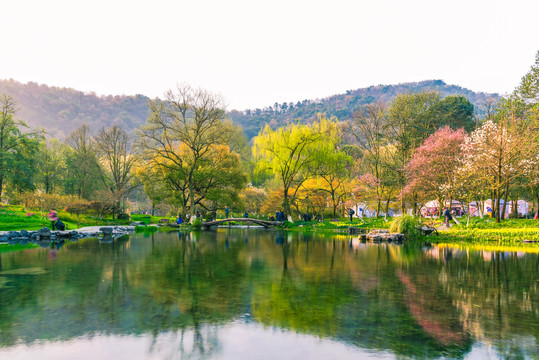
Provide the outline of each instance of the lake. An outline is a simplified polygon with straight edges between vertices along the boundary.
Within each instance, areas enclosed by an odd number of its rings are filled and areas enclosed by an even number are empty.
[[[213,232],[135,234],[123,237],[110,244],[101,243],[96,239],[87,239],[58,246],[0,254],[0,359],[130,359],[332,359],[457,358],[474,359],[495,358],[539,359],[539,258],[538,253],[473,251],[464,248],[405,246],[362,243],[350,236],[247,229],[219,229]]]

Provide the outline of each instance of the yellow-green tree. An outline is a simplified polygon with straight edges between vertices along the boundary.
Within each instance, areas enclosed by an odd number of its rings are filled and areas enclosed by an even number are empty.
[[[239,157],[235,153],[231,153],[228,146],[231,141],[230,137],[232,132],[229,123],[224,122],[225,106],[222,98],[202,89],[196,89],[184,84],[175,91],[168,91],[164,101],[156,100],[150,102],[150,113],[146,123],[139,132],[139,146],[144,150],[144,154],[149,166],[153,167],[157,166],[166,171],[170,183],[174,182],[176,187],[181,190],[184,196],[183,203],[189,206],[190,214],[194,215],[196,203],[201,202],[206,195],[212,192],[219,191],[214,180],[218,179],[225,182],[239,179],[244,182],[244,177],[240,167]],[[226,169],[239,170],[232,172],[241,176],[226,178],[232,173]],[[226,149],[218,146],[226,145]]]
[[[312,175],[312,166],[324,152],[334,148],[338,140],[337,127],[335,122],[319,115],[319,120],[309,125],[297,124],[292,124],[273,130],[268,124],[253,141],[253,154],[257,162],[257,171],[269,171],[279,178],[283,186],[283,208],[288,215],[291,210],[290,205],[303,182]]]

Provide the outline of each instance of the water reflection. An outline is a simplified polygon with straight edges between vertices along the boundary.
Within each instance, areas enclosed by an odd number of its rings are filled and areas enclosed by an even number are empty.
[[[312,355],[307,358],[325,358],[323,349],[331,349],[342,358],[368,354],[422,358],[504,357],[516,355],[524,358],[539,356],[537,341],[539,326],[539,259],[537,254],[505,252],[478,252],[442,247],[428,248],[361,243],[357,238],[265,231],[220,229],[213,232],[191,232],[139,234],[105,243],[90,239],[65,244],[61,247],[0,254],[0,358],[9,355],[19,359],[37,350],[51,354],[74,345],[83,347],[98,341],[100,346],[122,347],[135,339],[150,339],[143,358],[164,358],[159,349],[170,346],[171,357],[217,358],[261,358],[260,354],[268,354],[268,358],[291,358],[292,350],[270,343],[293,345]],[[233,343],[243,349],[243,357],[232,351]]]

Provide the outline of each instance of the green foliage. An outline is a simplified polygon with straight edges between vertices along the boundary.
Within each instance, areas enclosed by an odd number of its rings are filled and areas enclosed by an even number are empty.
[[[199,219],[197,218],[193,221],[192,226],[196,229],[200,229],[202,224],[202,221]]]
[[[156,226],[136,226],[135,228],[135,232],[138,233],[144,232],[147,233],[156,232],[158,231],[158,227]]]
[[[410,215],[403,215],[405,216],[395,217],[389,229],[391,233],[401,233],[405,235],[409,239],[418,239],[421,235],[420,231],[417,226],[421,226],[421,221],[417,218]]]
[[[294,200],[293,190],[298,188],[310,174],[309,170],[319,163],[321,158],[330,151],[334,150],[339,139],[335,121],[319,116],[318,121],[309,125],[291,124],[273,131],[268,124],[253,141],[253,155],[257,162],[257,171],[262,172],[271,171],[281,183],[283,190],[283,207],[286,214],[291,214],[291,205]]]
[[[26,230],[38,230],[44,225],[50,225],[50,221],[39,213],[29,212],[26,211],[19,206],[0,207],[0,229],[4,231],[17,230],[25,229]]]

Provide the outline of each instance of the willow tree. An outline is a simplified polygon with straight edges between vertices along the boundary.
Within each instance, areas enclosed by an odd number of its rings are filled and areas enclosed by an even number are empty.
[[[253,140],[253,154],[257,162],[257,171],[269,171],[279,178],[283,186],[283,200],[282,204],[287,214],[290,214],[290,206],[303,182],[313,174],[312,165],[318,161],[320,157],[330,149],[334,149],[338,139],[336,123],[323,117],[319,116],[319,120],[309,125],[291,124],[273,131],[268,124]]]
[[[191,215],[195,215],[195,205],[202,202],[203,198],[217,189],[217,178],[221,181],[231,181],[239,177],[226,178],[227,168],[222,165],[229,164],[229,168],[238,169],[239,158],[231,153],[228,145],[231,134],[230,124],[224,121],[225,115],[225,105],[221,97],[202,89],[196,89],[185,85],[177,88],[175,92],[171,90],[166,93],[164,102],[158,99],[150,101],[150,113],[146,123],[138,133],[139,145],[144,153],[144,157],[149,167],[161,169],[169,184],[173,184],[182,199],[182,205],[189,208]],[[227,148],[218,147],[223,145]]]

